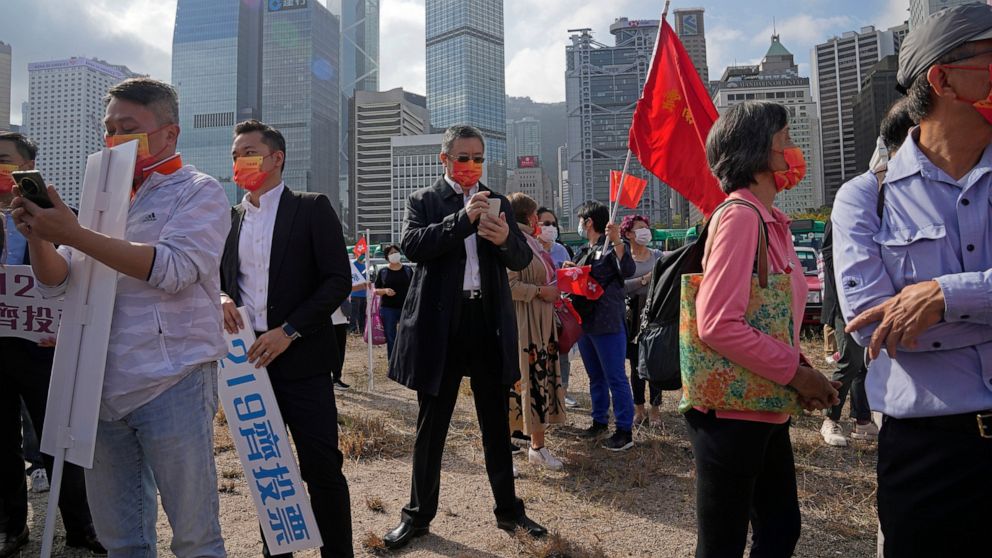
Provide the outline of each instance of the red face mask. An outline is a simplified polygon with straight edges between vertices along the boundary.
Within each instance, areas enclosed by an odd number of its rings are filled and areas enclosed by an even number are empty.
[[[469,188],[478,183],[482,176],[483,172],[483,164],[472,161],[462,162],[455,160],[453,156],[448,159],[452,162],[451,179],[464,188]]]
[[[959,97],[955,98],[960,102],[970,104],[983,116],[986,121],[992,124],[992,87],[989,94],[985,99],[975,100],[971,100]],[[990,73],[990,82],[992,82],[992,65],[986,66],[950,65],[942,65],[940,68],[978,71],[985,71]]]
[[[17,165],[13,164],[0,164],[0,195],[8,194],[12,192],[15,182],[12,176],[12,172],[17,171],[21,168]]]
[[[272,171],[264,171],[261,169],[264,159],[269,156],[244,156],[235,159],[233,167],[233,177],[235,184],[246,191],[253,192],[261,188]]]
[[[157,162],[162,153],[168,149],[168,145],[164,146],[154,155],[150,153],[149,144],[149,136],[157,133],[172,125],[171,124],[162,127],[149,133],[119,134],[105,136],[105,143],[109,149],[133,140],[138,140],[137,157],[134,172],[134,180],[135,184],[139,184],[143,182],[144,176],[144,169],[154,166]]]
[[[802,150],[798,147],[792,146],[776,152],[782,154],[788,166],[787,170],[774,172],[774,176],[777,191],[789,190],[795,187],[804,177],[806,173],[806,164]]]

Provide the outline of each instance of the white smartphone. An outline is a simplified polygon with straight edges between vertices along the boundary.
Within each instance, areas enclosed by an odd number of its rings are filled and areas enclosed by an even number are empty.
[[[497,198],[492,200],[492,198],[487,200],[489,205],[488,210],[488,216],[498,221],[501,207],[501,200]]]

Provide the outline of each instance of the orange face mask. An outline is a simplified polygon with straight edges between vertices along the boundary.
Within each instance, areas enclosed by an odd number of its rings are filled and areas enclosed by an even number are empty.
[[[134,171],[134,180],[136,183],[141,181],[144,169],[151,167],[156,163],[161,155],[168,147],[167,144],[154,155],[150,153],[149,144],[149,136],[157,133],[172,125],[170,124],[148,133],[105,135],[105,143],[108,148],[112,148],[134,140],[138,140],[136,163]]]
[[[12,192],[15,182],[12,176],[12,172],[20,170],[20,166],[13,164],[0,164],[0,195],[8,194]]]
[[[451,179],[453,180],[464,188],[469,188],[478,183],[482,176],[483,172],[483,164],[472,161],[461,162],[451,158],[452,164]]]
[[[264,159],[269,156],[242,156],[235,159],[233,167],[233,178],[236,185],[246,191],[253,192],[261,188],[265,181],[271,173],[261,169]]]
[[[793,146],[777,152],[782,154],[788,166],[787,170],[774,172],[774,177],[776,184],[777,191],[789,190],[795,187],[804,177],[806,173],[806,164],[802,150],[798,147]]]

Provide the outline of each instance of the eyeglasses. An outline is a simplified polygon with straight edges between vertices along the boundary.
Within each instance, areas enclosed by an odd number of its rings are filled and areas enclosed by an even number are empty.
[[[975,71],[987,71],[992,72],[992,65],[981,66],[967,65],[963,65],[943,64],[939,66],[944,69],[953,69]]]
[[[467,163],[471,161],[477,164],[483,164],[485,161],[485,157],[481,156],[477,156],[473,157],[467,155],[453,156],[449,155],[449,158],[460,163]]]

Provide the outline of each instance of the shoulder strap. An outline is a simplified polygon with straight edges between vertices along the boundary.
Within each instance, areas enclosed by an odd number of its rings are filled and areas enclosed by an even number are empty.
[[[876,212],[880,220],[884,212],[885,189],[885,180],[887,168],[883,168],[874,172],[877,182],[878,190],[878,194],[876,208]]]
[[[719,227],[718,215],[729,205],[744,205],[750,207],[757,215],[759,222],[759,235],[756,256],[756,264],[759,281],[759,285],[763,288],[767,288],[768,280],[767,229],[767,225],[764,221],[758,208],[749,202],[743,200],[733,199],[728,199],[715,209],[710,218],[704,225],[704,230],[700,233],[700,238],[704,243],[704,257],[706,254],[710,243],[709,230],[710,225],[715,218],[717,222],[714,226]]]

